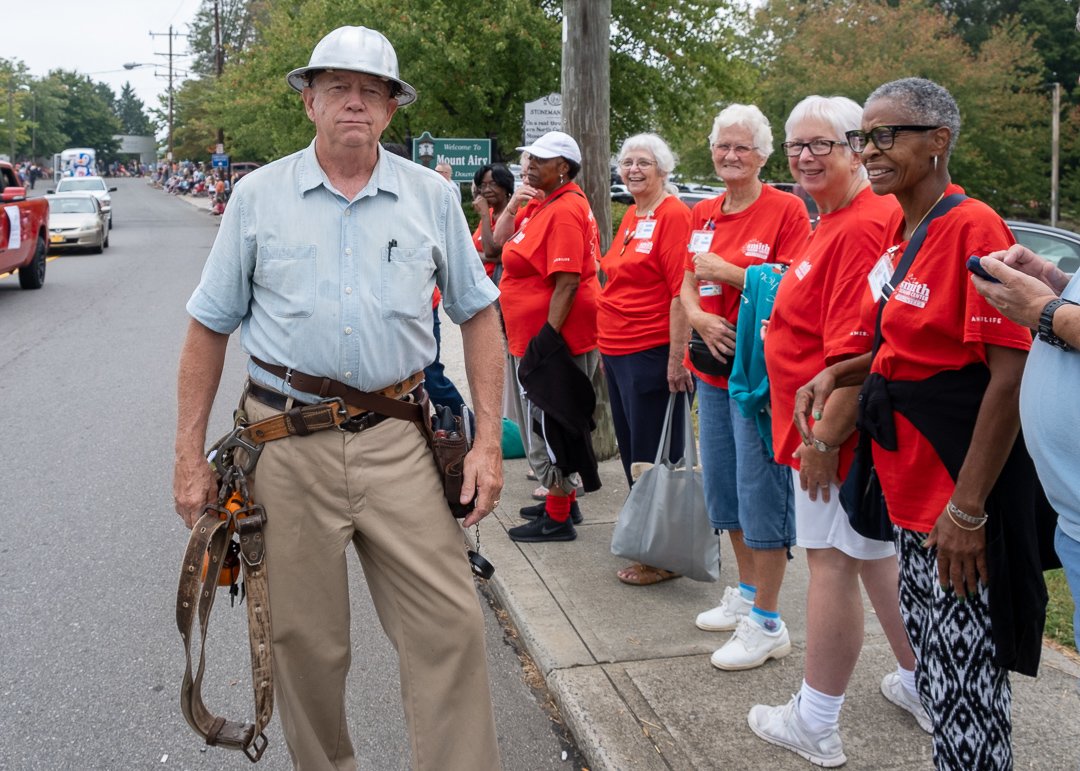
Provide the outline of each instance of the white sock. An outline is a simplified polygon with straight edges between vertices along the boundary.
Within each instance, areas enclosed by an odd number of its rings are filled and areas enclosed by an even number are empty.
[[[821,735],[837,728],[839,716],[845,695],[831,696],[823,693],[809,686],[804,678],[799,695],[798,708],[800,717],[811,733]]]
[[[917,688],[915,670],[907,670],[898,664],[897,672],[902,683],[909,696],[917,701],[920,699]]]

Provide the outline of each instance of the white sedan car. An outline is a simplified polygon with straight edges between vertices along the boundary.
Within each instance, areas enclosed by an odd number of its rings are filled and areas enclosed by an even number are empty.
[[[105,214],[98,199],[93,194],[82,192],[45,195],[45,199],[49,205],[49,234],[50,250],[69,248],[88,248],[95,253],[100,253],[109,246],[109,236]]]
[[[99,201],[107,220],[107,226],[110,230],[113,224],[110,193],[118,190],[115,186],[109,187],[103,178],[96,176],[89,176],[85,177],[69,177],[61,178],[57,183],[55,190],[49,190],[48,193],[91,192]]]

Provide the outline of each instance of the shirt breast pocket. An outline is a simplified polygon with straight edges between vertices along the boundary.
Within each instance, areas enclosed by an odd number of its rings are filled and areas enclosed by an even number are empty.
[[[384,250],[381,256],[381,297],[382,301],[381,316],[386,319],[419,319],[431,306],[435,284],[435,266],[431,247],[407,248],[394,246]]]
[[[272,316],[284,318],[309,318],[314,310],[316,291],[316,246],[312,245],[282,246],[259,246],[253,278],[253,299]]]

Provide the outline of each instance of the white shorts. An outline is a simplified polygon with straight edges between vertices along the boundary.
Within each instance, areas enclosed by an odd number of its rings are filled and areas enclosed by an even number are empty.
[[[798,470],[792,468],[796,524],[796,542],[798,546],[808,549],[834,548],[855,559],[874,560],[895,556],[894,543],[867,539],[854,531],[839,501],[839,487],[834,484],[829,485],[829,503],[823,501],[820,490],[816,501],[811,500],[807,491],[802,490]]]

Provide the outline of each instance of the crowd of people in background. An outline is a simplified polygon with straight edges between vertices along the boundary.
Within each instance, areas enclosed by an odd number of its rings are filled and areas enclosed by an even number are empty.
[[[161,161],[154,168],[151,175],[152,183],[166,192],[176,195],[206,196],[209,201],[209,208],[212,214],[219,215],[223,213],[234,185],[241,175],[218,168],[208,168],[204,162],[185,161],[173,162]]]
[[[782,148],[794,180],[811,196],[821,216],[813,230],[803,200],[762,183],[759,175],[775,146],[771,121],[754,105],[730,105],[717,115],[708,137],[713,163],[726,191],[689,209],[670,192],[676,159],[663,138],[647,133],[625,140],[615,163],[633,199],[605,255],[600,253],[594,218],[576,180],[582,153],[572,136],[553,131],[522,150],[523,184],[516,190],[501,184],[506,169],[486,166],[474,187],[478,253],[501,290],[501,311],[509,349],[505,414],[519,425],[533,476],[547,489],[541,504],[520,510],[526,524],[508,530],[513,541],[570,541],[583,518],[578,494],[595,489],[597,465],[587,438],[595,396],[590,382],[598,365],[606,376],[617,442],[628,485],[634,485],[634,465],[655,458],[670,394],[688,393],[696,402],[707,511],[717,535],[725,530],[735,554],[737,581],[723,590],[719,604],[690,621],[705,631],[734,633],[711,657],[719,670],[751,669],[788,654],[793,645],[780,612],[783,578],[793,545],[803,546],[811,574],[806,606],[806,659],[801,686],[788,705],[753,707],[748,727],[761,738],[827,768],[846,763],[838,718],[862,645],[865,589],[898,664],[881,678],[880,693],[931,735],[937,768],[1012,768],[1009,671],[1036,673],[1046,599],[1039,548],[1038,479],[1020,434],[1019,388],[1038,313],[968,272],[968,255],[984,256],[1041,288],[1049,312],[1072,301],[1060,298],[1069,278],[1015,244],[1010,230],[991,208],[965,195],[948,171],[961,126],[957,105],[946,88],[911,77],[879,86],[862,107],[845,97],[806,97],[786,118]],[[644,586],[680,577],[658,566],[634,564],[617,571],[620,582]],[[1056,536],[1067,575],[1077,577],[1076,542],[1070,513]],[[868,530],[862,475],[871,465],[877,485],[877,533]],[[1069,513],[1076,503],[1051,476],[1054,505]],[[567,426],[584,432],[585,443],[566,442]]]

